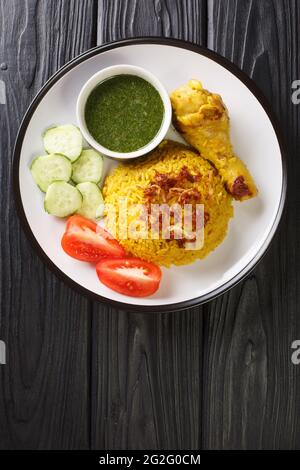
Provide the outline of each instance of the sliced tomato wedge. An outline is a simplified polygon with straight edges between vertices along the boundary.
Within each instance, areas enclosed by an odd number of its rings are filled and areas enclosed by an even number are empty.
[[[101,282],[108,287],[117,292],[128,296],[137,297],[145,297],[153,294],[158,290],[162,274],[160,268],[155,264],[136,258],[117,258],[115,259],[107,259],[99,262],[96,267],[97,274]]]
[[[76,259],[83,261],[95,263],[104,258],[113,258],[125,256],[125,251],[118,241],[113,238],[111,234],[94,222],[78,215],[74,215],[68,219],[66,226],[66,230],[62,238],[61,243],[63,250],[70,256]]]

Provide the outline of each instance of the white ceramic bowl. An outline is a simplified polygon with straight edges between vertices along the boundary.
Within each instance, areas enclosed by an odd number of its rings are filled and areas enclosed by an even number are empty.
[[[159,80],[151,73],[143,68],[136,66],[122,64],[105,68],[92,76],[85,84],[82,88],[79,94],[76,107],[77,120],[80,129],[87,142],[97,151],[109,157],[120,159],[129,159],[138,157],[144,155],[154,149],[163,140],[167,133],[171,123],[172,111],[169,95]],[[121,74],[135,75],[149,82],[158,92],[162,100],[164,108],[164,115],[160,129],[155,137],[147,145],[132,152],[119,152],[113,151],[103,146],[96,141],[88,130],[85,119],[85,109],[87,100],[91,93],[99,84],[108,79]]]

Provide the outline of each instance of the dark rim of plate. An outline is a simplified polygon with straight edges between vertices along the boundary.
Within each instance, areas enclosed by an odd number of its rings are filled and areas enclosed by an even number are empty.
[[[285,142],[278,122],[269,103],[261,91],[249,77],[236,66],[218,54],[201,46],[186,41],[174,39],[165,39],[153,37],[143,37],[116,41],[92,48],[73,59],[56,72],[45,84],[34,98],[23,119],[18,133],[14,149],[13,172],[13,185],[17,211],[24,230],[38,254],[52,272],[74,289],[94,300],[100,301],[122,310],[145,313],[161,313],[188,309],[207,302],[223,294],[245,278],[255,267],[265,254],[278,227],[284,207],[287,187],[287,176]],[[69,71],[84,61],[94,56],[113,49],[133,45],[142,45],[145,44],[167,45],[195,52],[216,62],[228,70],[247,86],[263,107],[271,122],[277,137],[281,152],[283,177],[280,202],[274,222],[266,240],[261,248],[247,265],[233,278],[208,294],[178,303],[154,306],[137,305],[115,301],[97,294],[85,288],[71,279],[50,260],[37,241],[26,218],[21,198],[19,180],[19,164],[22,145],[29,123],[37,107],[52,86]]]

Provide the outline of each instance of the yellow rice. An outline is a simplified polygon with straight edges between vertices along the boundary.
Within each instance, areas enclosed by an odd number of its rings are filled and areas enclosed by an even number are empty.
[[[209,213],[209,219],[204,228],[204,244],[202,248],[197,250],[188,250],[179,246],[176,240],[154,239],[119,239],[127,254],[164,266],[189,264],[200,258],[204,258],[222,242],[226,235],[229,221],[233,214],[231,198],[226,191],[219,175],[208,161],[204,159],[195,151],[187,147],[172,141],[165,141],[146,157],[128,163],[120,163],[114,170],[111,175],[107,176],[104,183],[103,192],[105,203],[114,205],[117,215],[117,230],[119,221],[118,219],[119,197],[126,197],[128,206],[146,203],[144,189],[152,182],[156,172],[167,174],[171,176],[177,175],[184,166],[193,174],[201,173],[201,181],[193,182],[193,186],[198,190],[203,198],[204,210]],[[111,220],[107,216],[106,225],[108,230],[112,231]],[[127,212],[129,224],[135,216]],[[116,233],[118,239],[118,229]]]

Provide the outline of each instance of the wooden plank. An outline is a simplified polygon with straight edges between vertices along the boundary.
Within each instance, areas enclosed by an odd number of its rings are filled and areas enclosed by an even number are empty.
[[[2,190],[0,205],[1,230],[0,247],[1,251],[0,282],[1,307],[0,316],[0,337],[7,344],[7,365],[0,367],[0,449],[87,448],[89,444],[89,364],[90,317],[88,301],[68,288],[48,271],[33,251],[20,228],[13,201],[11,186],[12,149],[21,119],[32,98],[51,74],[72,57],[93,45],[93,2],[89,0],[80,1],[46,0],[24,0],[21,6],[19,0],[1,0],[0,5],[0,80],[5,84],[6,94],[0,105],[0,175]]]
[[[299,45],[298,27],[300,19],[300,13],[297,1],[248,0],[243,2],[235,0],[208,0],[208,45],[234,62],[253,78],[269,98],[280,120],[289,143],[288,165],[289,169],[289,194],[286,212],[281,229],[266,256],[248,280],[220,299],[209,305],[204,328],[204,362],[203,439],[205,448],[256,448],[300,448],[300,409],[297,394],[300,384],[299,372],[291,361],[291,342],[300,337],[299,310],[300,306],[299,289],[299,205],[298,176],[300,169],[300,163],[297,157],[297,145],[299,141],[299,107],[291,104],[291,83],[300,76],[298,57]]]
[[[201,386],[202,308],[197,308],[184,313],[147,315],[118,312],[95,303],[93,313],[93,344],[92,357],[97,357],[97,363],[93,364],[92,383],[92,447],[102,449],[159,449],[198,449],[201,441]],[[206,19],[205,2],[172,0],[162,1],[112,0],[98,0],[98,43],[128,37],[146,35],[162,35],[189,39],[201,43],[205,32]]]
[[[181,449],[198,448],[200,444],[201,376],[202,315],[200,309],[189,312],[163,315],[128,314],[95,305],[93,320],[93,357],[97,357],[97,363],[93,369],[92,386],[93,393],[92,398],[92,446],[96,448],[117,449]]]
[[[98,44],[124,38],[146,36],[150,36],[173,37],[192,41],[196,43],[205,45],[206,41],[206,0],[109,0],[98,0]]]

